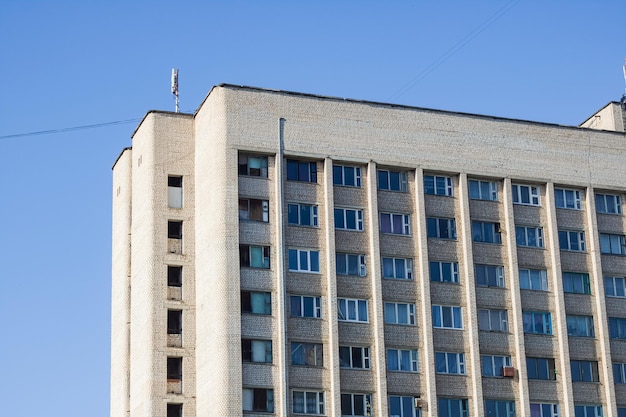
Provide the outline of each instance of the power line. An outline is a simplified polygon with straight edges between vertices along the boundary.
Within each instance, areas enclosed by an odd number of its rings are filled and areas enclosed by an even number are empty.
[[[99,128],[123,124],[134,123],[139,122],[142,118],[136,118],[134,119],[130,119],[87,125],[78,126],[47,130],[14,134],[0,136],[0,140],[5,139],[22,137],[33,136],[66,132]]]
[[[470,42],[511,9],[522,0],[511,0],[464,37],[428,66],[419,73],[387,99],[388,101],[392,101],[401,96],[426,77],[439,66]]]

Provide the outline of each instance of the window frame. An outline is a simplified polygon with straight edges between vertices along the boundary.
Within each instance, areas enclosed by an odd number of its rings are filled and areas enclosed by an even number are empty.
[[[544,243],[543,228],[539,226],[515,226],[516,234],[516,242],[517,246],[521,247],[534,248],[544,248]]]
[[[415,396],[397,395],[389,395],[388,398],[389,407],[389,411],[390,415],[398,417],[420,417],[419,409],[415,408]],[[396,414],[392,414],[396,405],[399,407]]]
[[[598,366],[598,361],[578,360],[570,360],[571,373],[572,377],[572,382],[591,382],[600,383]]]
[[[621,195],[617,194],[612,194],[601,193],[595,194],[596,206],[596,210],[598,213],[616,215],[622,215],[622,208]],[[614,201],[609,204],[607,197],[614,197]],[[613,206],[611,211],[608,206]],[[602,202],[599,200],[602,199]]]
[[[180,288],[182,287],[183,279],[183,266],[179,265],[167,265],[167,282],[169,287],[173,287]]]
[[[183,206],[183,175],[168,175],[168,185],[167,192],[168,208],[177,209],[181,209]]]
[[[502,244],[501,228],[501,224],[498,222],[484,221],[480,221],[474,220],[471,222],[472,228],[472,241],[476,243],[497,244]]]
[[[415,373],[419,372],[419,365],[418,350],[414,349],[386,348],[387,369],[388,371],[399,372],[406,372]],[[408,364],[408,369],[403,369],[405,364]],[[391,366],[395,363],[397,365],[397,369]],[[394,356],[394,360],[390,359]],[[408,358],[408,361],[405,359]]]
[[[290,317],[307,318],[322,319],[322,311],[321,296],[301,295],[290,295]],[[311,310],[312,314],[310,315],[307,314],[308,308],[308,304],[306,301],[310,299],[311,301]],[[299,308],[300,314],[294,311],[294,305],[299,301]]]
[[[603,233],[599,233],[600,245],[600,250],[601,254],[608,255],[626,255],[626,236],[619,234]]]
[[[384,302],[384,324],[394,324],[399,325],[416,326],[416,308],[415,304],[411,303],[393,302]],[[401,314],[401,309],[406,309],[405,314]],[[393,308],[393,315],[389,314],[389,310]]]
[[[426,217],[427,229],[427,237],[432,238],[444,239],[451,240],[457,240],[456,225],[455,218]]]
[[[613,362],[612,365],[613,366],[614,384],[626,384],[626,363]]]
[[[266,315],[272,315],[272,305],[271,292],[263,291],[241,290],[241,311],[243,314]],[[260,307],[260,303],[253,300],[253,296],[263,297],[263,312],[257,312],[255,307]]]
[[[526,268],[520,268],[518,269],[520,284],[520,289],[538,291],[549,291],[547,275],[547,270],[536,269]],[[540,288],[535,288],[537,281],[539,284]],[[538,277],[533,277],[533,274],[538,275]]]
[[[498,201],[498,183],[495,181],[482,180],[472,179],[468,179],[469,194],[469,198],[473,200],[490,201]],[[484,189],[486,185],[486,189]]]
[[[458,375],[466,375],[466,364],[465,359],[464,352],[448,352],[436,351],[435,354],[435,369],[437,374]],[[444,368],[440,368],[440,364],[445,364]],[[443,362],[439,361],[443,357]],[[457,371],[454,371],[453,367],[455,367]]]
[[[353,231],[357,231],[362,232],[364,229],[364,210],[360,208],[336,207],[334,209],[335,230]],[[354,217],[353,222],[355,227],[350,227],[350,218],[353,214]],[[342,221],[338,223],[338,219]]]
[[[356,188],[360,188],[362,185],[361,167],[346,165],[337,165],[333,164],[333,185],[338,186],[352,187]],[[354,175],[354,184],[346,184],[346,176],[345,174],[347,170],[354,170],[353,177]],[[340,172],[339,179],[338,178],[338,172]]]
[[[379,227],[382,234],[387,234],[399,236],[411,236],[410,214],[395,213],[385,212],[380,212],[380,223]],[[401,225],[399,226],[395,226],[395,221],[393,220],[397,217],[400,217]],[[388,231],[382,228],[388,223],[389,225]],[[389,218],[388,222],[383,220],[387,215]],[[394,230],[398,227],[402,230]]]
[[[431,195],[451,197],[455,196],[454,195],[454,191],[452,177],[440,175],[424,175],[424,195]]]
[[[243,153],[239,153],[238,160],[238,175],[242,176],[246,176],[264,178],[268,178],[268,157],[260,155],[252,155]],[[257,175],[255,170],[253,174],[252,168],[256,170],[256,166],[253,168],[250,167],[250,159],[259,160],[258,175]],[[245,162],[246,163],[242,164],[242,159],[245,158]]]
[[[537,311],[522,311],[523,321],[524,334],[548,335],[552,335],[552,327],[551,312]],[[542,325],[543,331],[537,331],[538,322],[537,318],[541,318]],[[527,325],[527,317],[530,319],[529,322],[531,326],[530,329]],[[527,331],[529,329],[532,331]]]
[[[382,274],[383,278],[388,279],[411,280],[413,279],[413,260],[409,258],[382,257],[381,257],[381,262]],[[385,264],[389,264],[389,260],[391,261],[391,265],[393,270],[393,276],[386,275]],[[402,277],[400,274],[400,269],[398,264],[403,264],[404,275]]]
[[[512,366],[511,356],[493,355],[481,355],[481,375],[484,377],[491,377],[500,378],[504,377],[504,373],[503,368]],[[489,363],[489,367],[484,366],[487,360]],[[497,362],[501,362],[501,364]]]
[[[288,248],[288,272],[319,274],[321,273],[321,265],[320,252],[318,249],[304,248]],[[295,260],[295,264],[291,263]]]
[[[347,276],[360,276],[362,277],[367,275],[366,264],[366,254],[356,254],[350,253],[336,252],[336,275]],[[356,264],[356,273],[349,273],[355,269],[350,267],[351,261],[354,261]],[[340,271],[340,264],[345,265],[345,269],[342,271]],[[344,259],[342,262],[338,261],[342,258]]]
[[[590,295],[591,294],[590,273],[582,272],[562,271],[563,293]]]
[[[506,400],[484,399],[485,415],[487,417],[516,417],[515,400]],[[505,415],[500,415],[502,410],[505,412]],[[504,405],[504,409],[502,408]]]
[[[540,187],[536,186],[524,184],[518,184],[514,183],[512,186],[513,204],[516,204],[532,206],[541,206]],[[524,197],[526,197],[523,190],[527,190],[528,197],[528,201],[526,202]]]
[[[576,404],[575,402],[574,406],[575,412],[574,417],[603,417],[603,405],[583,404]],[[590,410],[592,414],[590,416]]]
[[[401,171],[382,169],[377,169],[377,177],[378,189],[386,191],[402,192],[406,193],[408,190],[408,171]],[[397,186],[395,188],[396,181],[391,177],[398,175]]]
[[[529,380],[556,380],[556,363],[554,358],[531,357],[527,356],[526,358],[527,374]]]
[[[290,350],[291,366],[316,367],[320,368],[324,366],[324,360],[323,343],[307,342],[298,342],[292,341],[290,344]],[[299,356],[295,357],[295,350],[300,350],[303,352]],[[307,363],[309,359],[313,359],[313,363]],[[302,364],[300,362],[293,359],[302,359]]]
[[[612,276],[604,276],[605,292],[606,297],[622,298],[626,298],[626,277]],[[621,293],[620,295],[618,289],[619,287],[617,280],[621,280]],[[609,293],[610,288],[613,290]],[[610,284],[608,283],[610,280]]]
[[[559,417],[560,415],[559,405],[555,403],[536,403],[530,402],[530,417]],[[536,409],[538,412],[533,411]]]
[[[273,364],[273,351],[272,340],[260,339],[253,339],[244,337],[241,341],[242,357],[242,363],[258,363]],[[255,353],[259,353],[255,349],[254,345],[263,346],[264,350],[263,355],[263,360],[255,360]]]
[[[346,393],[342,392],[340,404],[341,408],[341,417],[365,416],[369,416],[372,409],[372,394],[368,393]],[[343,402],[348,400],[348,397],[350,402],[350,407],[349,414],[345,412],[348,411],[344,406],[349,405]],[[361,402],[362,414],[355,414],[360,411],[358,405],[358,400],[362,401]]]
[[[243,399],[242,409],[243,411],[254,412],[274,413],[274,390],[270,388],[246,387],[242,387],[242,401]],[[243,393],[247,391],[251,392],[252,404],[252,408],[248,409],[244,408],[247,395]],[[259,408],[258,405],[260,401],[256,399],[257,394],[261,394],[262,392],[265,404],[264,408]]]
[[[429,261],[429,276],[431,282],[439,282],[446,283],[459,284],[460,282],[459,264],[455,261]],[[446,274],[444,271],[449,264],[450,274],[450,280],[446,280]]]
[[[476,263],[474,267],[475,271],[475,281],[477,286],[484,287],[488,287],[505,288],[505,275],[504,266],[500,265],[477,264]]]
[[[469,413],[468,400],[465,398],[437,397],[438,412],[439,411],[438,417],[469,417]],[[458,409],[455,411],[451,410],[454,408]]]
[[[620,317],[608,317],[610,339],[621,340],[626,340],[626,318]]]
[[[339,346],[339,367],[345,369],[355,369],[366,370],[371,368],[370,348],[362,346]],[[362,366],[356,366],[355,359],[360,359]],[[346,362],[345,353],[348,352],[348,361]],[[345,363],[346,363],[350,366],[344,366]],[[357,354],[355,353],[360,352]]]
[[[359,299],[342,297],[337,299],[337,307],[338,321],[349,322],[365,323],[369,323],[369,314],[368,310],[369,308],[369,304],[367,299]],[[349,318],[351,317],[350,304],[354,304],[354,318]],[[344,313],[348,313],[342,316],[342,305],[344,305]],[[365,310],[361,310],[361,307],[364,303]],[[361,316],[363,311],[364,311],[365,316],[363,319]]]
[[[168,230],[167,235],[168,239],[173,239],[182,240],[183,238],[183,221],[181,220],[168,220],[167,229]]]
[[[582,195],[580,190],[571,189],[563,188],[556,188],[556,186],[554,190],[555,196],[555,204],[556,208],[575,210],[582,210]]]
[[[432,305],[433,323],[433,328],[446,329],[459,330],[463,330],[462,307],[458,306]],[[451,321],[451,326],[448,326],[444,323],[447,321],[445,317],[444,309],[449,309],[449,317]],[[458,318],[459,323],[456,322]],[[438,311],[436,314],[436,309]]]
[[[269,200],[257,199],[258,198],[239,197],[239,220],[248,221],[253,221],[267,223],[269,222]],[[252,211],[251,205],[258,202],[260,203],[261,211],[260,210],[261,215],[260,218],[251,218],[250,215]],[[246,209],[242,209],[242,205],[245,201]],[[254,213],[257,214],[256,210]]]
[[[296,414],[325,415],[325,391],[319,391],[294,389],[292,392],[292,412]],[[296,394],[302,394],[302,400],[303,407],[302,411],[296,409]],[[314,410],[309,410],[309,395],[311,395],[315,398]]]
[[[566,251],[577,252],[586,252],[585,232],[578,230],[562,230],[558,229],[559,242],[559,246],[560,250]]]
[[[478,314],[478,323],[480,331],[496,332],[507,333],[509,332],[508,319],[508,314],[507,310],[503,309],[487,309],[479,308],[477,312]],[[484,328],[482,324],[488,324],[488,328]],[[486,317],[489,322],[485,323],[484,317]]]
[[[292,181],[308,183],[317,183],[317,162],[305,161],[293,159],[287,159],[286,166],[286,177],[287,181]],[[295,164],[295,173],[293,170]]]
[[[270,269],[271,267],[270,259],[271,254],[270,250],[270,246],[259,245],[253,244],[239,244],[240,252],[240,267],[258,269]],[[262,265],[253,265],[252,262],[253,258],[252,251],[261,249],[261,255],[260,260],[262,261]],[[247,259],[245,256],[241,256],[247,251]]]
[[[317,204],[299,203],[292,202],[287,204],[287,219],[288,225],[294,226],[311,227],[319,227],[318,206]],[[304,210],[309,209],[309,217],[305,222],[304,218],[305,216]],[[292,213],[294,213],[297,218],[295,222],[293,220]],[[292,208],[296,210],[295,212],[291,212]]]

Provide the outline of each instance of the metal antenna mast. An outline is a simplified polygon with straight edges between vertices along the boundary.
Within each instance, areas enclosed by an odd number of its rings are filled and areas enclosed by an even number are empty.
[[[178,78],[178,69],[172,69],[171,78],[171,91],[172,93],[175,97],[175,110],[177,114],[179,111],[179,99]]]

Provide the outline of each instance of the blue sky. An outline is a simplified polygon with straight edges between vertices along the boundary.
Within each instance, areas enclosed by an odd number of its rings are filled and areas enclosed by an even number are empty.
[[[179,67],[181,110],[194,111],[214,84],[229,83],[571,125],[577,125],[609,101],[619,100],[624,92],[622,67],[626,53],[626,4],[623,0],[401,1],[259,1],[255,2],[69,1],[1,0],[0,5],[0,92],[0,215],[3,221],[0,245],[0,313],[7,327],[0,341],[0,358],[5,375],[0,381],[2,416],[108,416],[109,399],[111,166],[123,147],[131,145],[130,137],[137,123],[122,123],[100,128],[71,130],[67,128],[141,118],[150,109],[173,110],[174,104],[169,88],[171,67]],[[62,130],[53,134],[10,136],[48,130]]]

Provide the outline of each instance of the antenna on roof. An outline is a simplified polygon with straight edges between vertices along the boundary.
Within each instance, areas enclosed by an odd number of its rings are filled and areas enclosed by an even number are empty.
[[[177,114],[179,111],[179,99],[178,78],[178,69],[172,69],[171,78],[171,91],[172,93],[175,97],[175,110]]]

